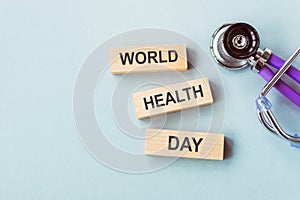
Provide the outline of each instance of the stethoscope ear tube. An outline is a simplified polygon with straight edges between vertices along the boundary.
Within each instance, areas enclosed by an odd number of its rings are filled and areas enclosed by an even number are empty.
[[[254,61],[255,63],[252,68],[254,72],[255,71],[265,80],[268,82],[275,76],[275,73],[267,67],[272,67],[279,70],[280,71],[283,66],[285,62],[284,60],[272,53],[270,49],[266,49],[263,51],[260,50]],[[298,106],[300,107],[300,94],[298,93],[285,83],[283,81],[279,80],[274,84],[274,88]],[[282,74],[285,74],[291,77],[295,82],[300,83],[300,71],[296,68],[292,66],[291,66]],[[273,87],[269,87],[269,91],[271,88]],[[269,64],[267,65],[264,64]]]
[[[267,62],[269,65],[277,69],[278,70],[282,67],[285,62],[283,59],[276,55],[272,53],[270,57]],[[300,71],[296,68],[294,66],[290,66],[290,67],[286,72],[286,74],[290,76],[293,79],[299,84],[300,84]]]
[[[298,134],[294,134],[292,135],[285,132],[279,124],[272,111],[271,110],[272,105],[270,101],[264,96],[260,97],[256,100],[256,101],[258,117],[260,121],[269,131],[286,140],[290,142],[292,147],[300,148],[300,135]]]
[[[275,90],[276,89],[282,94],[295,104],[300,107],[300,94],[299,94],[289,86],[285,83],[283,81],[279,80],[274,86]],[[269,82],[275,74],[275,73],[265,66],[257,73],[266,81]]]
[[[285,61],[282,67],[273,75],[272,74],[273,72],[265,67],[260,75],[268,79],[270,79],[267,83],[263,88],[260,94],[259,98],[256,99],[256,104],[258,113],[258,117],[261,122],[267,129],[281,137],[291,142],[291,145],[295,147],[300,148],[300,135],[296,134],[289,134],[282,129],[274,115],[271,110],[272,106],[271,102],[267,98],[266,96],[272,87],[279,87],[283,88],[282,92],[288,91],[286,95],[287,95],[293,100],[297,100],[298,97],[292,95],[298,95],[300,94],[291,92],[296,92],[287,86],[287,85],[280,81],[280,79],[284,74],[292,65],[292,64],[297,58],[300,54],[300,47],[295,52],[289,59]],[[300,107],[300,102],[297,101],[296,104]]]

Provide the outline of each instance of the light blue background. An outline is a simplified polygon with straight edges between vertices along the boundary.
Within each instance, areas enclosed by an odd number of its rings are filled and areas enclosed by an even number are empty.
[[[104,166],[91,157],[82,146],[76,132],[73,118],[72,103],[72,95],[74,82],[82,64],[87,57],[97,46],[114,35],[137,28],[150,27],[166,28],[177,31],[192,38],[209,53],[209,42],[212,32],[224,22],[246,21],[254,25],[260,32],[263,47],[268,47],[283,57],[287,57],[299,46],[300,26],[299,1],[232,1],[203,0],[193,1],[166,1],[154,0],[145,2],[139,1],[82,1],[4,0],[0,2],[0,190],[0,199],[189,199],[300,199],[299,182],[300,151],[292,148],[286,143],[267,133],[258,122],[255,112],[254,100],[264,83],[260,78],[247,69],[237,72],[227,71],[220,69],[226,90],[226,118],[223,131],[233,144],[232,156],[211,166],[212,161],[181,159],[165,169],[149,174],[135,175],[118,172]],[[275,105],[274,112],[279,113],[278,117],[291,132],[299,130],[299,109],[274,92],[271,97]]]

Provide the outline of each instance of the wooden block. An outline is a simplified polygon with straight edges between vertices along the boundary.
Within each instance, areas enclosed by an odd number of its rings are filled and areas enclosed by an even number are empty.
[[[202,78],[167,86],[158,88],[140,92],[138,92],[133,95],[133,99],[137,118],[141,119],[162,114],[181,110],[198,106],[201,106],[213,103],[213,100],[208,80],[207,78]]]
[[[142,46],[136,47],[130,47],[114,48],[110,49],[110,68],[112,74],[137,73],[144,72],[157,72],[179,70],[187,70],[187,61],[186,44],[170,44],[168,45]]]
[[[173,130],[151,129],[146,129],[145,154],[150,155],[164,156],[179,157],[191,158],[204,159],[219,160],[223,160],[224,154],[224,134],[205,133],[199,132],[193,132]]]

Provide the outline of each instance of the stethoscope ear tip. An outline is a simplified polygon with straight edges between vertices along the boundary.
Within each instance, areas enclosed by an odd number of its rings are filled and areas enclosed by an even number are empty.
[[[260,112],[265,112],[271,109],[272,107],[272,103],[266,98],[268,97],[263,96],[258,98],[257,98],[255,102],[256,104],[256,106],[259,112],[262,113]]]
[[[299,149],[300,149],[300,143],[298,142],[290,142],[291,147],[293,147]],[[294,134],[293,137],[296,138],[300,138],[300,135],[298,134]]]

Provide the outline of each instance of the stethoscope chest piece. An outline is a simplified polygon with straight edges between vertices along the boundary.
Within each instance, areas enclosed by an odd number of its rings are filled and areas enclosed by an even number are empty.
[[[235,24],[226,24],[217,29],[214,33],[212,37],[211,43],[211,47],[210,47],[213,57],[217,63],[224,67],[228,69],[240,69],[249,66],[248,58],[255,55],[259,47],[260,41],[259,36],[257,32],[253,27],[248,24],[244,23],[237,23]]]
[[[289,134],[282,129],[272,111],[271,112],[272,105],[266,96],[273,87],[298,106],[300,107],[300,94],[283,81],[281,78],[285,73],[296,82],[300,84],[300,71],[291,65],[300,54],[300,46],[291,57],[285,60],[274,54],[271,50],[267,48],[263,50],[259,49],[260,41],[258,33],[251,25],[244,23],[236,23],[234,24],[225,24],[215,31],[212,37],[210,49],[214,60],[221,66],[227,69],[240,69],[250,65],[253,71],[259,74],[262,78],[266,80],[267,82],[260,93],[256,101],[257,111],[258,117],[261,123],[271,132],[290,142],[295,147],[300,148],[300,134]]]

